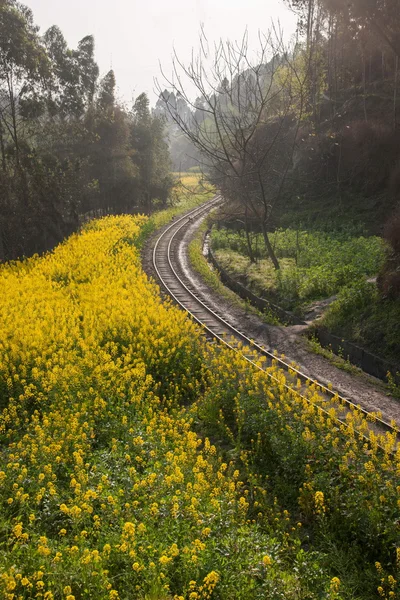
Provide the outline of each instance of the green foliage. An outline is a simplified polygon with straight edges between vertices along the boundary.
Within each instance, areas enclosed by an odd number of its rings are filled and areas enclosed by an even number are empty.
[[[152,233],[164,226],[176,217],[200,205],[211,198],[214,193],[213,189],[205,191],[203,186],[199,184],[199,178],[191,175],[190,177],[184,177],[185,187],[186,193],[183,193],[179,181],[175,186],[172,192],[174,204],[165,209],[155,211],[142,227],[140,234],[135,242],[140,248]]]
[[[60,29],[54,25],[40,38],[30,10],[15,0],[7,0],[0,5],[0,95],[4,100],[0,114],[0,261],[48,250],[77,228],[82,220],[109,213],[138,212],[151,212],[155,207],[166,206],[173,183],[169,172],[170,166],[168,148],[164,138],[164,125],[158,117],[149,115],[149,102],[145,93],[139,96],[131,113],[119,105],[115,98],[115,76],[111,69],[99,83],[99,70],[94,58],[94,38],[88,35],[78,42],[77,49],[70,49]]]
[[[332,304],[323,319],[322,324],[335,334],[357,343],[367,348],[373,353],[379,352],[381,356],[398,363],[400,352],[400,303],[396,300],[382,299],[376,286],[363,280],[356,280],[353,284],[348,285],[341,290],[336,301]]]
[[[164,125],[159,118],[150,114],[148,95],[142,93],[136,100],[133,107],[133,116],[131,130],[131,144],[133,151],[132,161],[137,165],[139,172],[137,187],[138,202],[147,213],[151,212],[154,200],[158,199],[163,207],[165,208],[173,181],[170,174],[171,166],[168,153],[168,147],[164,137]]]
[[[379,583],[375,562],[381,562],[396,571],[396,549],[398,536],[390,520],[398,515],[397,495],[394,491],[397,480],[395,458],[371,449],[360,439],[355,446],[350,440],[358,437],[344,427],[337,427],[330,418],[322,415],[315,406],[289,400],[285,402],[279,385],[274,389],[256,388],[257,375],[245,368],[240,369],[237,362],[232,361],[229,379],[215,366],[213,382],[197,405],[200,427],[220,442],[231,455],[238,456],[252,481],[262,482],[277,498],[276,505],[284,508],[294,521],[299,520],[303,525],[303,539],[307,546],[325,553],[327,568],[344,583],[340,594],[345,598],[372,598]],[[323,507],[319,513],[315,504],[318,495]],[[387,490],[392,490],[391,501],[387,500]]]
[[[110,70],[104,77],[99,84],[98,99],[97,98],[98,105],[101,110],[106,110],[110,108],[114,107],[115,101],[115,91],[116,83],[114,71]]]
[[[243,233],[238,233],[222,228],[212,232],[212,249],[223,251],[218,254],[223,263],[235,276],[245,276],[249,284],[254,286],[261,293],[273,294],[283,306],[293,309],[313,300],[331,296],[353,281],[362,277],[376,275],[384,261],[385,247],[381,239],[376,237],[354,236],[351,232],[329,233],[318,231],[297,231],[293,229],[278,229],[271,237],[275,252],[281,263],[281,268],[277,273],[268,259],[261,234],[254,236],[253,245],[254,253],[259,260],[258,264],[250,265],[248,261],[237,261],[231,250],[248,258],[247,247]]]
[[[400,381],[400,372],[396,372],[395,376],[395,378],[390,371],[387,374],[387,387],[389,391],[390,394],[394,397],[400,400],[400,385],[395,380]],[[396,380],[395,379],[396,376]]]
[[[264,322],[275,325],[279,324],[277,317],[270,311],[261,312],[253,306],[247,301],[240,298],[236,293],[232,291],[222,283],[218,272],[212,268],[203,253],[203,248],[204,236],[209,226],[209,222],[205,221],[198,230],[194,238],[189,245],[189,257],[191,265],[194,269],[209,286],[211,288],[227,299],[232,305],[240,307],[247,313],[257,314]]]
[[[307,347],[313,352],[328,359],[333,365],[340,369],[353,375],[360,375],[364,372],[360,368],[351,363],[348,358],[344,358],[343,351],[340,347],[337,355],[333,352],[330,346],[328,348],[322,347],[317,338],[314,335],[306,340]]]

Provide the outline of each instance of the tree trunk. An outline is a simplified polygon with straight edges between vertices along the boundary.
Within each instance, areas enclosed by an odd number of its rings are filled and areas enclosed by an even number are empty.
[[[13,78],[12,74],[7,73],[7,81],[12,121],[12,131],[10,131],[11,135],[13,139],[15,150],[15,155],[17,168],[20,168],[20,159],[19,144],[17,122],[17,110],[15,97],[14,93]]]
[[[5,253],[3,239],[3,235],[1,227],[0,228],[0,262],[4,261],[5,259]]]
[[[394,87],[393,108],[393,128],[396,129],[397,123],[397,91],[398,69],[398,60],[399,62],[398,56],[396,56],[395,63],[395,72]]]
[[[366,104],[366,67],[365,50],[363,50],[363,73],[362,77],[363,85],[363,104],[364,118],[367,123],[368,120]]]
[[[279,270],[280,269],[280,265],[276,256],[273,248],[269,239],[268,232],[264,223],[262,225],[262,231],[264,242],[268,252],[270,258],[274,266],[275,270]]]
[[[247,210],[246,208],[244,220],[245,230],[246,240],[248,252],[251,263],[256,263],[255,258],[252,246],[250,237],[250,233],[248,223],[248,219]]]
[[[309,51],[309,47],[312,41],[313,18],[314,8],[314,0],[308,0],[308,4],[307,25],[307,48]]]
[[[333,112],[335,117],[337,112],[338,88],[338,81],[337,48],[337,19],[335,20],[334,35],[334,48],[333,52],[334,64],[334,110]]]
[[[15,105],[13,102],[12,109],[12,119],[13,125],[15,152],[16,162],[18,169],[20,166],[20,155],[19,146],[18,133],[16,119],[16,112]]]
[[[4,142],[3,131],[3,127],[0,121],[0,146],[1,150],[2,166],[4,173],[6,173],[6,167],[7,169],[6,162],[5,147]]]

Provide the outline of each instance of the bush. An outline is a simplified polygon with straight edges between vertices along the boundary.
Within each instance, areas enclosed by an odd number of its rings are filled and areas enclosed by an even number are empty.
[[[385,227],[384,234],[385,239],[386,239],[395,253],[400,253],[400,211],[398,211],[388,222]]]

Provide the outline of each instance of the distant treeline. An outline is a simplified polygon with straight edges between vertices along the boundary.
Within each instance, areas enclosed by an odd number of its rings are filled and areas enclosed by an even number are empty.
[[[169,155],[162,120],[150,113],[148,96],[141,94],[129,109],[117,102],[115,95],[116,82],[112,69],[100,80],[98,67],[94,59],[94,38],[86,35],[79,43],[77,49],[69,49],[60,28],[53,26],[41,36],[30,9],[14,0],[5,0],[0,7],[0,260],[6,260],[50,249],[78,227],[85,215],[127,212],[150,212],[156,204],[165,204],[172,185]]]

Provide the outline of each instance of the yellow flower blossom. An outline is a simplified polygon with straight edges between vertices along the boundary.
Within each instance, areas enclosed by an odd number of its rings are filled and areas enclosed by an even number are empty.
[[[339,578],[337,577],[333,577],[331,580],[330,585],[330,589],[335,592],[337,592],[339,589],[341,583]]]
[[[324,514],[326,510],[325,503],[324,495],[322,491],[317,491],[314,496],[315,510],[317,514]]]

